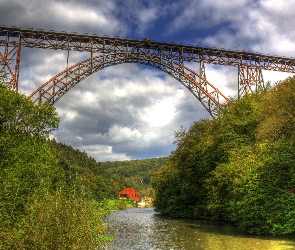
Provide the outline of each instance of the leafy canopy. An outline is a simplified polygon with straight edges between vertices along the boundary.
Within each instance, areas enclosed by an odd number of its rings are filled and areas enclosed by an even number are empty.
[[[52,106],[46,103],[42,105],[36,105],[29,99],[25,95],[14,92],[10,90],[8,85],[0,84],[0,132],[3,133],[3,132],[15,135],[26,134],[26,135],[35,136],[47,137],[52,131],[58,127],[59,119],[55,110]]]

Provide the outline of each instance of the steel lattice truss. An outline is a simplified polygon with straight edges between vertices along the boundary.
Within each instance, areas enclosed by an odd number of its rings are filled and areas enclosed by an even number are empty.
[[[217,89],[206,80],[193,71],[183,65],[171,60],[162,58],[156,55],[136,53],[117,53],[113,54],[107,54],[90,58],[70,67],[51,79],[40,87],[29,96],[39,103],[48,102],[53,104],[57,101],[68,91],[81,81],[92,74],[106,67],[123,63],[134,63],[134,62],[151,66],[159,69],[167,73],[183,84],[198,99],[209,112],[209,113],[213,115],[218,111],[219,103],[227,103],[229,100]],[[201,77],[201,81],[197,80]]]
[[[258,90],[264,88],[264,84],[261,70],[272,70],[286,72],[295,73],[295,59],[248,52],[235,51],[212,48],[191,46],[161,42],[154,42],[149,39],[138,40],[125,38],[111,37],[106,37],[94,35],[27,29],[0,26],[0,69],[2,76],[6,73],[13,90],[18,90],[18,84],[20,53],[21,47],[65,50],[69,52],[73,50],[78,51],[90,52],[90,58],[68,68],[44,84],[30,96],[36,101],[41,102],[47,101],[53,104],[64,94],[79,82],[88,76],[106,67],[122,63],[135,62],[151,66],[159,69],[169,74],[182,83],[185,87],[189,89],[208,111],[212,116],[216,113],[221,105],[230,101],[222,93],[206,80],[205,69],[205,64],[214,64],[238,67],[239,76],[238,85],[238,93],[239,97]],[[200,63],[200,74],[198,74],[184,65],[188,62],[196,62]]]

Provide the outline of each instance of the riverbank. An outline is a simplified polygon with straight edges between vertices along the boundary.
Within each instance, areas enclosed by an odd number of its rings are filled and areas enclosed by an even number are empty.
[[[118,210],[122,210],[130,208],[148,208],[152,207],[152,204],[147,202],[135,202],[130,200],[120,199],[112,199],[114,200],[109,199],[111,200],[98,201],[94,200],[92,201],[98,208],[99,212],[103,215],[105,215]]]

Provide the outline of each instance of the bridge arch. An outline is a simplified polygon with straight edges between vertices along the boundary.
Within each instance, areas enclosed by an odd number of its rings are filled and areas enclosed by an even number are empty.
[[[166,57],[153,54],[146,54],[126,52],[120,53],[112,53],[95,56],[82,61],[66,69],[58,74],[42,85],[29,96],[36,103],[42,103],[47,102],[53,105],[66,93],[76,85],[89,76],[107,67],[124,63],[137,63],[147,65],[158,69],[170,75],[183,84],[202,104],[212,117],[218,112],[218,111],[221,106],[229,102],[229,99],[225,96],[215,87],[211,84],[203,77],[187,67],[182,62],[178,62]]]

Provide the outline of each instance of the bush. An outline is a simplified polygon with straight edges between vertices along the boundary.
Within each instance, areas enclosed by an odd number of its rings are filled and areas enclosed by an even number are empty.
[[[274,88],[246,96],[229,104],[223,108],[217,118],[210,121],[200,121],[195,123],[188,132],[182,131],[176,134],[177,149],[172,153],[170,165],[161,169],[155,174],[153,183],[156,194],[155,206],[159,211],[174,216],[183,216],[231,221],[244,231],[260,234],[286,234],[295,233],[295,135],[295,111],[294,106],[295,76],[280,83]],[[190,211],[193,206],[193,215]]]
[[[34,105],[26,96],[10,91],[8,87],[0,84],[0,249],[97,249],[109,240],[103,236],[105,227],[101,220],[98,210],[91,202],[91,193],[87,183],[83,179],[77,178],[67,181],[65,172],[58,164],[58,159],[51,149],[46,140],[49,134],[58,124],[58,118],[54,108],[48,105]]]

